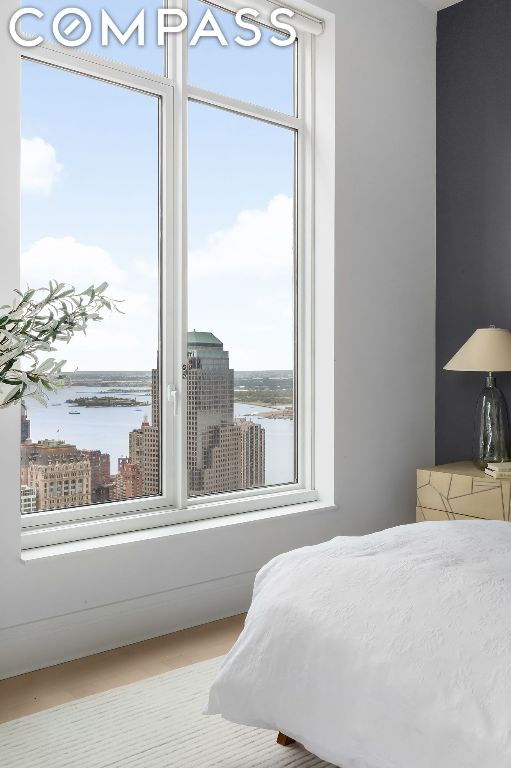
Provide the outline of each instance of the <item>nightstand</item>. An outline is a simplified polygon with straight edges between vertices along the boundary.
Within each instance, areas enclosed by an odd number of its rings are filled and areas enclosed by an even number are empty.
[[[469,461],[417,470],[417,522],[430,521],[484,519],[506,521],[510,521],[511,480],[494,480]]]

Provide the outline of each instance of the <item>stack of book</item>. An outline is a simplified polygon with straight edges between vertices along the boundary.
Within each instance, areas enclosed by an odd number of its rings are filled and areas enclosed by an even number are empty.
[[[495,479],[506,479],[511,480],[511,462],[501,462],[497,463],[489,463],[485,471],[486,474]]]

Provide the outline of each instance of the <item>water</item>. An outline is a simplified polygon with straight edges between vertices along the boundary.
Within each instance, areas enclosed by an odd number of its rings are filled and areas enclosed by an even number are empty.
[[[26,401],[28,416],[31,422],[31,438],[33,442],[45,439],[62,440],[81,449],[93,450],[97,449],[110,454],[112,475],[117,472],[117,459],[129,454],[129,432],[140,426],[146,413],[150,420],[151,406],[141,406],[142,410],[132,407],[85,408],[67,404],[66,400],[81,397],[100,396],[105,387],[74,387],[63,388],[49,394],[49,406],[45,407],[32,399]],[[124,394],[143,402],[150,402],[151,398],[147,391],[130,392]],[[69,411],[79,411],[79,415],[72,415]]]
[[[145,415],[151,420],[151,396],[148,390],[116,392],[115,396],[135,398],[141,402],[149,402],[148,406],[86,408],[67,404],[66,400],[82,396],[88,397],[99,396],[106,391],[104,386],[92,387],[74,386],[64,388],[49,394],[49,404],[46,408],[31,398],[26,401],[31,427],[31,439],[35,442],[46,439],[62,440],[83,449],[100,451],[110,454],[112,475],[117,472],[117,459],[129,454],[129,432],[140,427]],[[243,403],[234,403],[235,417],[249,418],[265,428],[265,461],[266,483],[273,486],[294,481],[294,424],[292,420],[263,418],[254,414],[268,413],[269,408]],[[79,415],[72,415],[69,411],[79,411]]]

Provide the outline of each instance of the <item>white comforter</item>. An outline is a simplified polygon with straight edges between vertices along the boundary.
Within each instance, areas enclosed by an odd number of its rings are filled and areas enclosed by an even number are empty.
[[[321,545],[297,550],[274,559],[258,573],[252,605],[242,635],[226,659],[210,693],[208,714],[218,713],[235,722],[285,732],[320,757],[344,768],[511,768],[511,524],[502,522],[458,521],[405,526],[363,537],[342,537]]]

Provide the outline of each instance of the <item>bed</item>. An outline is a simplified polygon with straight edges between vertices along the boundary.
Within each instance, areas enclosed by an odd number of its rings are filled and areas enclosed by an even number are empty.
[[[361,537],[340,537],[319,546],[303,548],[275,558],[257,575],[252,603],[242,635],[226,658],[210,692],[207,714],[220,714],[229,721],[277,731],[281,745],[296,741],[321,758],[343,768],[511,768],[511,525],[503,521],[473,521],[416,523]]]

